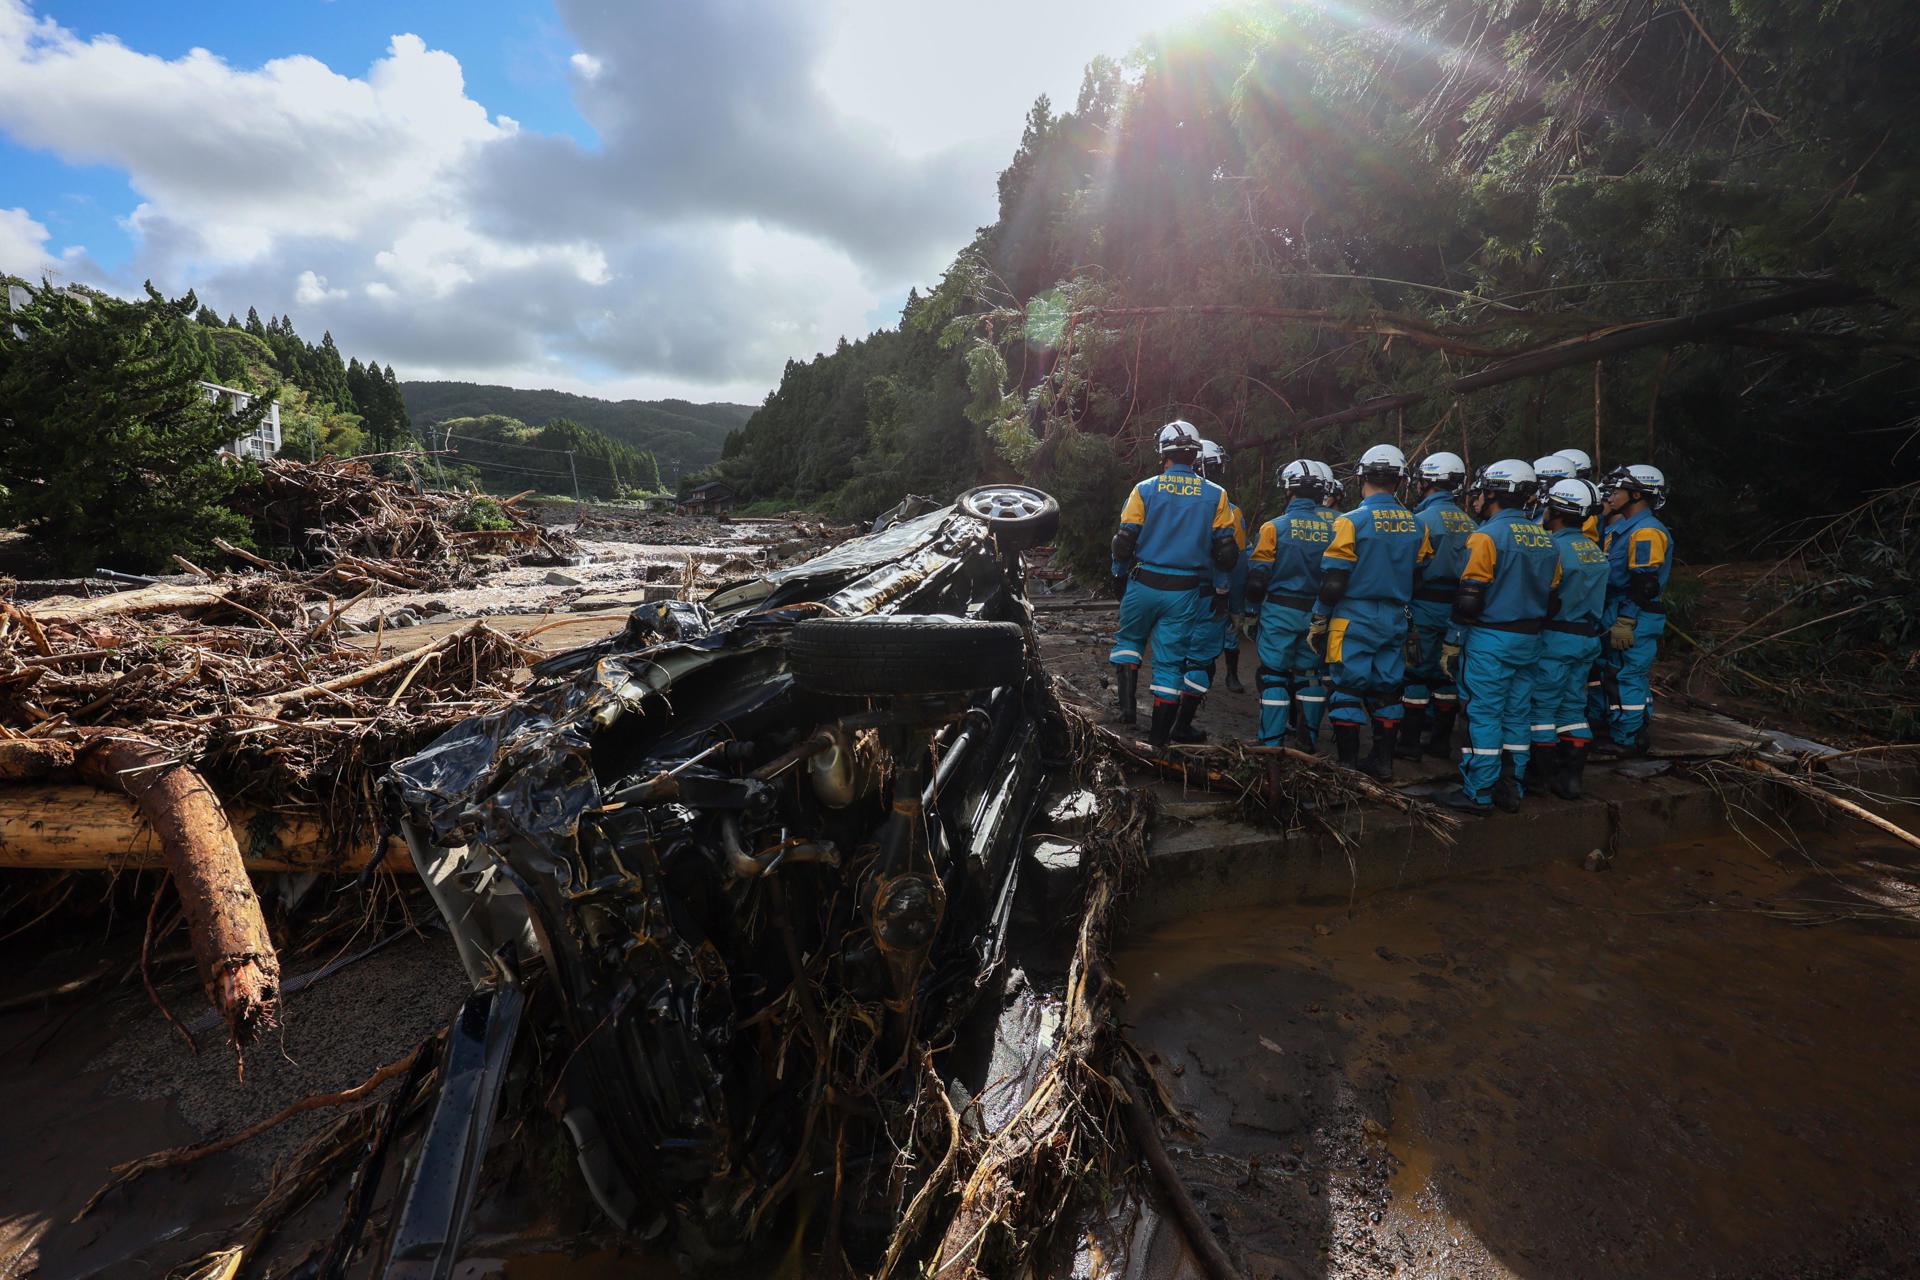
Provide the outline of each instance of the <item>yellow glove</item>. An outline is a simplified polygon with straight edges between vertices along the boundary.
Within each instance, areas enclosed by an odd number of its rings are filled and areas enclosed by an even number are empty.
[[[1307,641],[1310,648],[1318,657],[1325,661],[1327,653],[1330,618],[1316,616],[1311,619],[1307,635]]]
[[[1624,651],[1635,643],[1636,619],[1628,616],[1619,616],[1609,630],[1607,638],[1609,647],[1615,651]]]
[[[1456,643],[1443,643],[1440,653],[1440,666],[1443,673],[1450,680],[1457,679],[1462,646]]]

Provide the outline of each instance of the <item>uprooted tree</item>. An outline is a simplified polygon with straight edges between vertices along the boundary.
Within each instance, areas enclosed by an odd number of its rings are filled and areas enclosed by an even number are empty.
[[[210,555],[217,539],[248,540],[249,525],[225,503],[251,469],[217,453],[223,445],[252,432],[272,401],[264,395],[237,413],[231,403],[211,400],[200,384],[203,356],[193,339],[194,295],[170,301],[150,286],[140,301],[51,287],[35,290],[0,323],[0,524],[25,528],[64,568],[81,573],[100,566],[140,570],[162,567],[171,554]]]

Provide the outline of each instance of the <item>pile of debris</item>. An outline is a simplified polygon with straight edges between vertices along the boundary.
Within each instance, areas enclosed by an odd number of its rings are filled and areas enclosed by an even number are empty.
[[[576,561],[580,548],[568,533],[542,526],[515,508],[525,494],[505,499],[422,490],[378,473],[367,459],[308,462],[273,460],[261,465],[259,479],[236,493],[232,504],[253,522],[260,544],[276,556],[270,560],[222,544],[223,551],[260,569],[284,567],[311,571],[310,583],[357,590],[377,581],[413,590],[437,590],[472,581],[480,558],[510,555],[525,563],[560,564]]]
[[[319,826],[336,852],[365,844],[371,834],[372,775],[389,761],[411,753],[454,723],[508,699],[513,672],[524,665],[530,650],[478,620],[427,644],[398,652],[349,644],[336,633],[340,603],[318,586],[261,575],[221,578],[203,586],[158,586],[81,600],[57,599],[29,604],[0,601],[0,738],[59,739],[111,727],[139,734],[205,775],[227,802]]]

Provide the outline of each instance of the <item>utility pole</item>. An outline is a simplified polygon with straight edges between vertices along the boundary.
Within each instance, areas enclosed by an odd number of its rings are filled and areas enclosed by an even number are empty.
[[[574,494],[577,503],[581,500],[579,485],[575,463],[575,455],[573,450],[566,451],[569,463],[569,468],[572,479]]]

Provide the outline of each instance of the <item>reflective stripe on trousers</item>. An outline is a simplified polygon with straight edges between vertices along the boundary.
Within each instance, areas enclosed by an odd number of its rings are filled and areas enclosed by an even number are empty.
[[[1193,589],[1169,590],[1129,581],[1120,606],[1118,631],[1108,659],[1119,665],[1139,665],[1150,640],[1152,652],[1151,691],[1156,699],[1171,701],[1180,698],[1193,627],[1202,618],[1201,595]]]
[[[1514,757],[1516,786],[1520,784],[1530,752],[1533,686],[1542,646],[1542,637],[1487,628],[1466,629],[1460,668],[1460,686],[1468,727],[1469,747],[1463,751],[1460,768],[1463,789],[1475,802],[1488,803],[1494,782],[1499,778],[1502,751]]]

